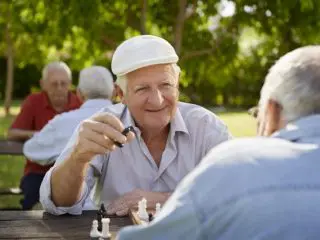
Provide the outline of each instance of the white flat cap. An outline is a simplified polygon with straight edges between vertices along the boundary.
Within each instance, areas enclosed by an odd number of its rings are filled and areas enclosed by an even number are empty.
[[[112,59],[112,70],[114,74],[118,76],[122,76],[137,69],[149,66],[158,64],[177,63],[179,59],[173,47],[169,42],[162,38],[156,36],[150,35],[141,35],[129,39],[125,41],[117,47]]]

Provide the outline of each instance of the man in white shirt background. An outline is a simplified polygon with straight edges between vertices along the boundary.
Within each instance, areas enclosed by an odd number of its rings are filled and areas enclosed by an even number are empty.
[[[36,134],[24,144],[23,152],[30,160],[42,165],[48,165],[54,163],[57,158],[61,153],[68,143],[69,139],[80,122],[88,118],[101,109],[110,105],[112,105],[112,98],[114,94],[114,86],[112,74],[105,68],[101,66],[92,66],[82,70],[79,75],[79,81],[77,89],[77,96],[83,103],[79,109],[60,114],[58,115],[48,122],[42,130]]]

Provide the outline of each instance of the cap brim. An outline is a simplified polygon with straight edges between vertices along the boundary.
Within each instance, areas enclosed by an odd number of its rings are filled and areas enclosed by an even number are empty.
[[[125,71],[119,71],[119,73],[115,75],[120,76],[122,76],[134,71],[138,69],[153,65],[164,64],[177,63],[179,59],[176,55],[171,55],[173,56],[166,56],[166,57],[161,59],[157,58],[145,60],[146,61],[141,61],[138,63],[134,65],[133,65]]]

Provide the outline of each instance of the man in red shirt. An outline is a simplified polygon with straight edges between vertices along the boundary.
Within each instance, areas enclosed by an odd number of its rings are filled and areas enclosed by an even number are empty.
[[[32,137],[34,133],[41,130],[55,115],[75,109],[79,108],[81,104],[77,97],[69,91],[71,84],[71,72],[68,66],[63,62],[52,62],[45,67],[42,72],[42,78],[40,81],[42,92],[29,95],[25,100],[22,105],[20,112],[9,129],[8,134],[8,139],[22,141],[24,141]],[[26,163],[24,171],[24,175],[21,180],[20,187],[23,191],[24,197],[21,201],[21,203],[23,210],[30,210],[39,200],[39,189],[44,176],[51,166],[42,166],[30,161],[31,160],[26,159]]]

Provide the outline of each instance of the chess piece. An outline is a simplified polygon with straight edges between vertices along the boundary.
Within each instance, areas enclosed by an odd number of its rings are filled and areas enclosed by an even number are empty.
[[[111,234],[109,230],[110,219],[108,218],[103,218],[102,221],[102,238],[105,239],[109,239],[111,236]]]
[[[150,214],[149,212],[148,217],[149,222],[151,222],[153,220],[153,216],[151,212]]]
[[[130,131],[134,132],[134,128],[132,126],[128,126],[130,127],[125,128],[122,133],[124,136],[128,136],[127,135]],[[125,145],[116,141],[114,141],[114,144],[121,148]]]
[[[92,227],[90,233],[90,239],[95,240],[99,240],[100,236],[101,238],[101,234],[98,230],[98,222],[97,220],[93,220],[92,225]]]
[[[138,215],[140,219],[144,221],[148,221],[147,203],[147,201],[144,197],[138,204]]]
[[[139,218],[142,214],[142,201],[139,201],[138,204],[138,213],[137,211]]]
[[[106,218],[107,214],[107,212],[105,208],[104,203],[101,203],[100,210],[101,216],[102,214],[102,218]]]
[[[100,210],[97,211],[97,216],[98,228],[97,226],[98,231],[100,231],[101,233],[102,229],[102,214]]]
[[[100,208],[101,212],[105,213],[106,211],[104,204],[105,203],[101,203],[101,204]]]
[[[155,217],[159,215],[161,209],[161,205],[162,204],[158,203],[157,202],[156,207]]]

